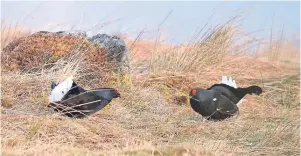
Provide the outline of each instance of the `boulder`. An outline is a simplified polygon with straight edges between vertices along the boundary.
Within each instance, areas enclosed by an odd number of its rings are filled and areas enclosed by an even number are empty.
[[[87,38],[86,32],[82,31],[62,31],[56,32],[40,31],[26,37],[23,37],[13,41],[3,48],[2,59],[2,66],[4,70],[27,70],[37,68],[41,68],[45,64],[54,63],[60,58],[66,56],[70,53],[75,50],[82,51],[87,53],[88,64],[91,63],[90,67],[94,67],[95,71],[96,70],[107,65],[103,64],[110,64],[110,67],[113,67],[115,71],[129,71],[128,53],[128,49],[124,41],[116,36],[110,36],[106,34],[98,34],[89,38]]]
[[[113,35],[114,36],[110,36],[106,34],[98,34],[94,36],[93,36],[90,38],[87,39],[94,44],[96,44],[108,49],[109,54],[108,57],[109,61],[110,61],[116,64],[117,68],[117,71],[129,72],[128,52],[128,49],[124,41],[122,40],[118,37]]]

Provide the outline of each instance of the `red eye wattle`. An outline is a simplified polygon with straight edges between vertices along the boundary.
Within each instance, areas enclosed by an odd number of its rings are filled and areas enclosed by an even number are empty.
[[[114,89],[115,93],[120,94],[118,90],[116,89]]]
[[[192,91],[191,89],[191,94],[194,95],[195,95],[197,91],[194,89]]]

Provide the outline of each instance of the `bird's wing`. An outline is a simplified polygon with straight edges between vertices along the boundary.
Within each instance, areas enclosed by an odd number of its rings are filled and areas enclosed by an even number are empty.
[[[111,102],[107,100],[102,99],[104,100],[98,101],[96,101],[89,106],[88,109],[90,112],[86,114],[90,115],[95,113],[102,109]]]
[[[88,91],[86,91],[86,90],[81,87],[77,86],[76,86],[72,88],[63,96],[62,101],[67,100],[67,99],[75,96],[80,95]],[[69,95],[72,93],[74,93],[74,95]]]
[[[89,115],[93,114],[105,107],[110,101],[108,100],[103,99],[99,96],[95,95],[94,92],[88,91],[87,92],[81,93],[72,97],[69,98],[61,102],[61,104],[64,108],[59,112],[63,112],[65,114],[70,114],[73,116],[83,117]]]
[[[235,88],[225,84],[215,84],[213,85],[209,88],[206,90],[212,90],[216,91],[221,92],[223,96],[226,96],[229,100],[232,99],[231,101],[237,104],[241,104],[243,99],[243,95],[241,98],[240,95],[239,91]],[[229,91],[236,95],[233,98],[232,94],[228,94],[227,92]]]
[[[111,101],[110,99],[106,99],[102,97],[102,96],[98,94],[100,92],[96,90],[92,90],[90,91],[86,91],[79,94],[75,96],[69,98],[61,102],[65,103],[69,103],[73,105],[77,105],[75,106],[79,108],[77,109],[80,109],[79,106],[85,106],[84,110],[85,109],[101,109]]]
[[[238,107],[230,100],[226,97],[222,95],[221,94],[217,101],[217,111],[223,114],[234,115],[238,112]]]
[[[229,85],[225,84],[216,84],[212,85],[209,89],[208,87],[207,90],[212,90],[216,88],[220,88],[221,87],[229,90],[234,93],[235,91],[236,93],[236,89],[233,87]]]

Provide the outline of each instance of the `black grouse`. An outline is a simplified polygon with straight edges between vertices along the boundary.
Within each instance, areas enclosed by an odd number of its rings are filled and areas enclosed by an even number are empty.
[[[111,88],[99,88],[92,90],[86,90],[77,85],[72,79],[73,78],[69,78],[57,85],[53,81],[51,85],[52,91],[49,98],[50,102],[48,106],[52,108],[56,111],[60,113],[69,117],[78,118],[82,118],[93,114],[100,110],[110,103],[112,99],[120,97],[120,94],[117,89]]]
[[[220,84],[215,84],[209,88],[205,89],[199,88],[195,88],[190,91],[190,102],[192,109],[208,119],[218,120],[222,120],[228,118],[237,114],[239,110],[237,105],[241,103],[245,95],[248,94],[253,95],[251,94],[259,95],[262,93],[262,89],[258,86],[252,86],[244,88],[237,88],[235,81],[231,77],[227,78],[228,77],[223,76]]]

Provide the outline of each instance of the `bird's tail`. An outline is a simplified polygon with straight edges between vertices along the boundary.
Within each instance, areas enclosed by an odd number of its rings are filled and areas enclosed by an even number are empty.
[[[231,78],[233,77],[223,76],[222,77],[221,83],[224,84],[231,86],[235,88],[237,88],[237,86],[235,82],[236,81]]]
[[[224,76],[222,76],[222,78],[221,83],[224,84],[231,86],[235,88],[237,88],[237,86],[235,80],[232,79],[232,77]],[[235,105],[239,106],[244,100],[245,99],[242,99]]]

